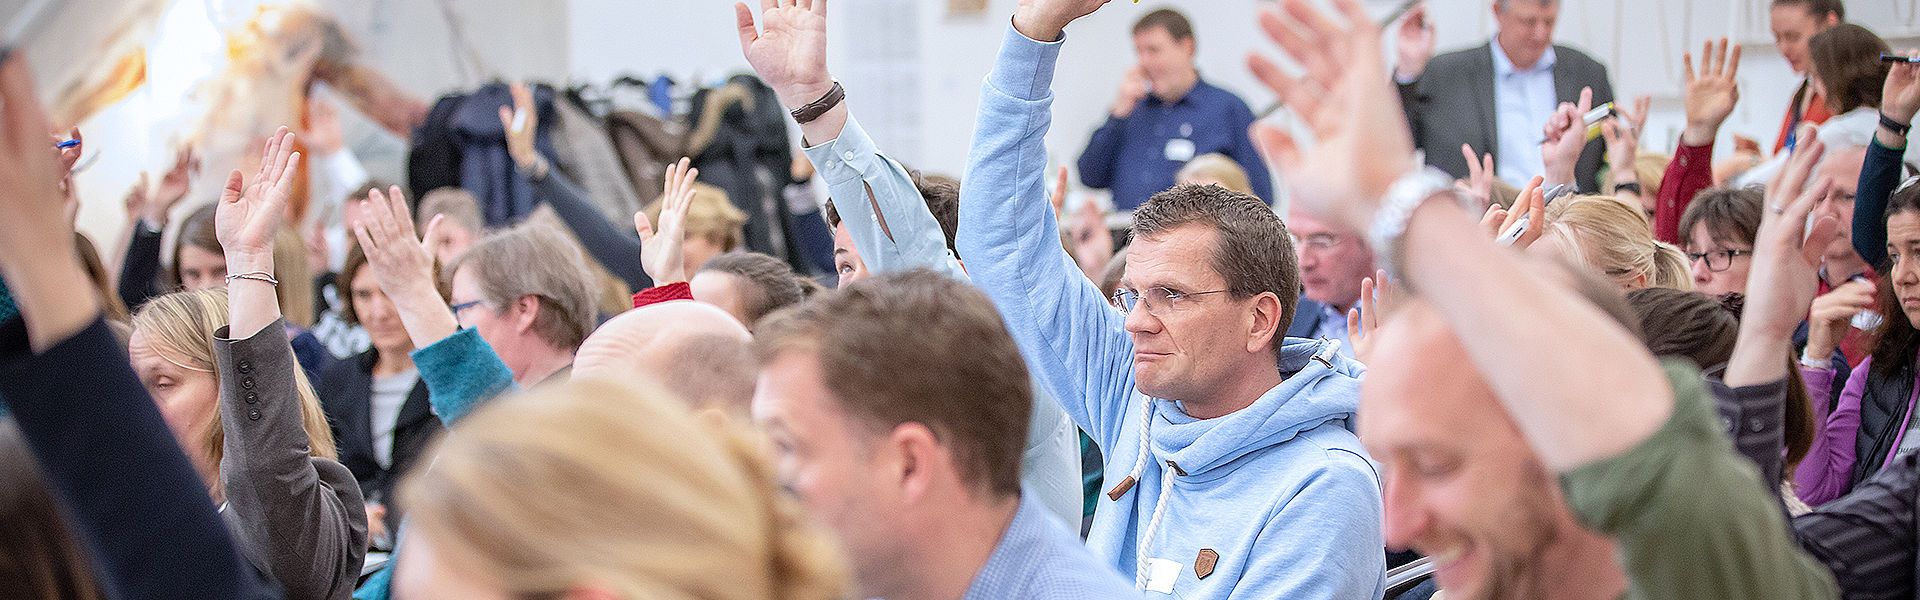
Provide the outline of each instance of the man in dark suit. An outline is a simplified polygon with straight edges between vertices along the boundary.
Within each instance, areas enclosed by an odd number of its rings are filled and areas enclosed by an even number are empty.
[[[1594,106],[1614,100],[1605,67],[1581,51],[1551,43],[1559,6],[1558,0],[1493,0],[1492,6],[1499,28],[1493,40],[1477,47],[1433,56],[1433,34],[1421,6],[1410,12],[1399,28],[1397,43],[1399,58],[1395,76],[1415,142],[1428,163],[1456,177],[1467,177],[1469,169],[1461,145],[1470,146],[1476,153],[1491,154],[1499,177],[1521,187],[1533,176],[1545,174],[1539,149],[1546,121],[1560,103],[1578,102],[1582,88],[1592,87]],[[1574,172],[1579,191],[1598,192],[1597,172],[1604,156],[1604,143],[1597,138],[1587,143]]]

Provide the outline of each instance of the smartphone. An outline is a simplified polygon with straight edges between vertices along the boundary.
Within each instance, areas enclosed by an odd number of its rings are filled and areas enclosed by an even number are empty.
[[[1879,58],[1882,63],[1920,63],[1920,58],[1895,55],[1883,53]]]

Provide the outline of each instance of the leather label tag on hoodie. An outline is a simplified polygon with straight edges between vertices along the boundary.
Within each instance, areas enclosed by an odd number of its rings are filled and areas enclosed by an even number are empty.
[[[1219,559],[1218,553],[1211,549],[1201,549],[1194,564],[1194,571],[1197,578],[1204,579],[1212,574],[1216,566]]]

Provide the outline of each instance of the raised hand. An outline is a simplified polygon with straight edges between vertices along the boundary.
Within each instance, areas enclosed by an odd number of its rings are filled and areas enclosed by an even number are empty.
[[[1920,111],[1920,65],[1909,63],[1896,63],[1891,66],[1884,84],[1881,111],[1888,118],[1900,124],[1911,124],[1916,111]],[[1898,136],[1882,128],[1876,133],[1882,139],[1883,144],[1891,148],[1904,148],[1905,142],[1904,136]],[[1910,57],[1920,57],[1920,51],[1909,49],[1904,54]]]
[[[1601,132],[1607,146],[1607,162],[1613,174],[1624,175],[1631,173],[1633,165],[1636,159],[1640,133],[1643,129],[1650,105],[1650,96],[1643,95],[1635,99],[1633,110],[1623,108],[1617,109],[1618,116],[1608,118],[1601,123]],[[1637,177],[1625,178],[1616,176],[1612,179],[1617,182],[1637,181]]]
[[[684,157],[680,161],[668,165],[660,214],[660,223],[657,231],[644,211],[635,214],[635,227],[642,240],[642,265],[647,274],[659,285],[689,281],[689,276],[684,261],[685,220],[692,203],[698,170],[690,168],[690,160]]]
[[[40,353],[75,333],[96,319],[100,309],[75,252],[74,237],[61,200],[60,180],[64,177],[59,153],[50,148],[46,134],[53,129],[35,90],[26,61],[18,52],[0,61],[0,216],[0,272],[26,324],[31,348]]]
[[[1113,237],[1106,225],[1104,214],[1092,200],[1087,200],[1080,208],[1075,217],[1072,233],[1074,247],[1072,254],[1084,274],[1097,283],[1108,262],[1112,259],[1115,251]]]
[[[815,101],[828,93],[834,83],[826,64],[826,0],[762,0],[761,28],[756,29],[754,17],[746,3],[735,3],[736,22],[743,53],[758,77],[772,88],[785,106],[794,109]]]
[[[157,185],[150,185],[147,172],[141,172],[135,186],[129,192],[126,201],[126,207],[129,218],[144,220],[157,228],[167,225],[171,209],[189,193],[191,179],[194,173],[198,171],[200,164],[191,147],[186,147],[177,152],[175,163],[167,173],[162,176]]]
[[[1349,340],[1353,347],[1354,357],[1363,363],[1369,362],[1378,330],[1393,300],[1391,283],[1385,271],[1380,269],[1373,277],[1362,278],[1359,305],[1349,310],[1346,317]]]
[[[1517,249],[1525,249],[1541,237],[1546,229],[1545,216],[1545,201],[1542,176],[1534,176],[1520,192],[1500,229],[1502,237],[1509,235],[1525,220],[1525,229],[1505,245]]]
[[[368,260],[368,265],[382,290],[393,304],[416,347],[423,348],[458,331],[458,324],[435,287],[433,254],[416,235],[403,192],[393,185],[385,196],[376,188],[361,203],[360,219],[352,224],[353,232]]]
[[[273,243],[284,219],[285,204],[292,190],[301,155],[293,150],[295,137],[285,126],[265,141],[260,164],[250,184],[240,170],[232,170],[215,213],[215,234],[226,254],[230,273],[272,270]]]
[[[1588,128],[1584,120],[1585,116],[1592,108],[1592,88],[1582,88],[1578,103],[1562,103],[1549,119],[1544,131],[1545,139],[1541,149],[1547,186],[1574,183],[1575,171],[1581,153],[1586,144]]]
[[[1305,0],[1283,0],[1283,9],[1264,9],[1259,18],[1261,27],[1285,52],[1307,68],[1304,77],[1292,78],[1264,56],[1250,55],[1249,66],[1255,75],[1302,119],[1318,143],[1313,152],[1305,155],[1292,135],[1282,128],[1267,123],[1256,124],[1253,131],[1262,153],[1279,166],[1293,190],[1292,198],[1308,211],[1356,231],[1365,231],[1386,189],[1413,166],[1413,145],[1398,98],[1386,74],[1381,54],[1379,29],[1358,0],[1334,0],[1340,14],[1326,15]]]
[[[1720,126],[1731,114],[1739,96],[1736,79],[1740,58],[1741,48],[1739,44],[1732,44],[1730,53],[1728,39],[1722,38],[1716,43],[1710,40],[1704,44],[1698,71],[1690,53],[1683,53],[1684,78],[1685,82],[1684,105],[1687,123],[1681,137],[1681,144],[1691,146],[1711,144]]]
[[[1479,155],[1467,144],[1462,144],[1461,150],[1469,169],[1469,176],[1464,180],[1456,181],[1456,190],[1475,199],[1480,207],[1493,205],[1491,195],[1495,174],[1494,161],[1491,154]]]
[[[510,156],[521,170],[538,172],[542,159],[535,148],[535,135],[538,129],[539,117],[531,90],[522,82],[515,81],[509,88],[513,105],[511,109],[502,106],[499,110],[499,117],[503,126]]]
[[[1046,42],[1059,40],[1065,27],[1073,21],[1092,13],[1111,0],[1020,0],[1013,21],[1014,29],[1031,39]]]
[[[1057,168],[1054,190],[1050,197],[1056,219],[1060,218],[1063,214],[1065,202],[1067,198],[1069,168],[1063,165]]]
[[[1397,62],[1395,68],[1395,76],[1398,81],[1412,81],[1420,77],[1429,61],[1434,57],[1436,46],[1436,37],[1432,24],[1426,17],[1426,5],[1422,3],[1409,10],[1396,29],[1396,46]]]

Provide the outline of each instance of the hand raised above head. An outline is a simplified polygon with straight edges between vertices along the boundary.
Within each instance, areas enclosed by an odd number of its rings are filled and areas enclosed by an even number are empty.
[[[812,102],[827,94],[834,82],[826,66],[826,0],[763,0],[761,18],[758,29],[751,9],[744,3],[735,3],[736,23],[743,53],[758,77],[772,89],[787,108],[794,109]]]
[[[1741,52],[1740,44],[1732,44],[1730,52],[1728,40],[1722,37],[1717,44],[1711,40],[1704,44],[1697,71],[1691,53],[1683,53],[1683,62],[1685,82],[1684,106],[1687,124],[1682,136],[1682,144],[1697,146],[1711,143],[1720,126],[1731,114],[1738,100],[1737,75]]]
[[[510,156],[520,169],[533,169],[541,159],[535,148],[535,138],[540,120],[531,89],[523,82],[516,81],[508,86],[513,106],[509,108],[504,106],[499,109],[499,117],[502,123]]]
[[[636,231],[642,239],[642,263],[644,269],[657,285],[688,281],[689,276],[684,261],[685,221],[695,195],[695,185],[699,171],[690,167],[690,159],[683,158],[679,161],[668,165],[664,195],[661,203],[660,220],[657,229],[643,211],[635,214]]]
[[[286,201],[290,195],[301,156],[293,150],[295,136],[284,126],[265,141],[260,164],[250,183],[238,168],[231,172],[215,215],[215,233],[226,254],[231,269],[237,259],[244,259],[253,265],[264,265],[262,269],[270,269],[274,240],[284,219]]]
[[[1106,4],[1111,0],[1021,0],[1013,20],[1013,27],[1023,35],[1038,41],[1049,42],[1059,40],[1065,27],[1073,21],[1092,13]]]
[[[1353,230],[1366,231],[1386,189],[1413,167],[1413,144],[1399,101],[1385,71],[1380,48],[1380,30],[1358,0],[1335,0],[1339,14],[1325,15],[1306,0],[1283,0],[1283,9],[1263,9],[1259,18],[1262,30],[1291,57],[1307,68],[1304,76],[1295,79],[1271,61],[1257,54],[1249,56],[1249,67],[1259,79],[1295,112],[1317,143],[1312,153],[1303,153],[1292,132],[1267,122],[1254,125],[1254,136],[1263,154],[1283,171],[1299,207]]]

